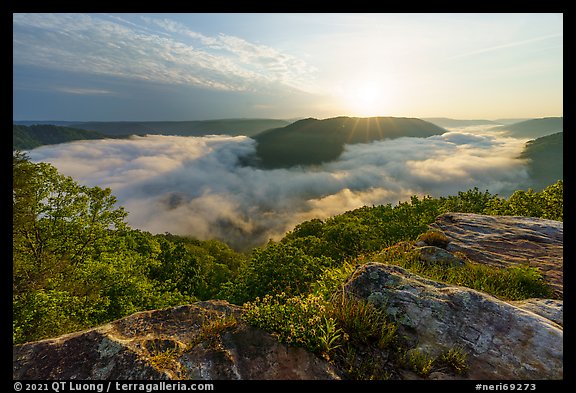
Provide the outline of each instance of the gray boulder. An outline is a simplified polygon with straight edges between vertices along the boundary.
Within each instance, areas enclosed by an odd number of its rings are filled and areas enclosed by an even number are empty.
[[[359,267],[345,285],[345,292],[371,302],[380,307],[398,323],[399,333],[408,339],[409,343],[417,349],[434,357],[454,347],[462,348],[468,355],[469,370],[464,379],[506,379],[510,380],[563,379],[563,330],[562,326],[543,316],[528,310],[500,300],[484,293],[467,288],[447,285],[412,274],[400,267],[376,263],[368,263]]]
[[[563,222],[538,218],[514,216],[496,216],[467,213],[446,213],[437,217],[434,223],[430,225],[430,229],[442,231],[450,241],[445,250],[452,252],[461,252],[473,261],[499,267],[523,264],[538,268],[542,273],[546,281],[552,288],[556,297],[561,299],[563,295]]]
[[[74,379],[136,379],[140,380],[159,379],[237,380],[249,379],[303,379],[308,380],[340,378],[332,365],[317,356],[302,349],[281,344],[276,337],[244,323],[240,317],[242,309],[222,301],[210,301],[160,310],[140,312],[90,330],[65,335],[61,337],[13,346],[13,379],[57,380]]]

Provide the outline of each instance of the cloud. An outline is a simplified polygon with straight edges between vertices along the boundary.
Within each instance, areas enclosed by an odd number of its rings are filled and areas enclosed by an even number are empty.
[[[180,23],[166,19],[157,19],[145,16],[140,19],[144,24],[138,24],[119,17],[103,15],[69,14],[13,14],[13,61],[15,65],[29,65],[69,71],[171,84],[183,85],[227,91],[245,91],[267,89],[270,85],[279,84],[297,89],[303,89],[307,86],[315,70],[300,59],[267,46],[254,44],[238,37],[227,35],[208,36],[191,30]]]
[[[300,222],[316,217],[322,219],[365,205],[395,203],[408,199],[413,195],[452,195],[475,187],[499,194],[514,189],[527,175],[525,163],[517,158],[525,141],[487,133],[483,134],[453,131],[442,135],[425,138],[401,138],[364,144],[348,145],[338,160],[313,169],[300,168],[264,170],[238,165],[238,158],[255,151],[255,141],[247,137],[216,136],[186,137],[152,135],[120,140],[79,141],[71,143],[41,147],[28,152],[32,160],[52,163],[63,173],[84,184],[111,187],[119,202],[129,212],[128,223],[134,227],[157,233],[169,232],[203,239],[218,238],[240,249],[262,244],[271,238],[278,239]]]
[[[55,88],[55,90],[65,93],[69,94],[80,95],[105,95],[116,94],[109,90],[101,89],[85,88],[69,87],[64,86]]]
[[[527,45],[535,43],[552,39],[557,39],[563,37],[563,34],[558,33],[554,34],[550,34],[523,40],[518,40],[510,42],[504,44],[494,45],[480,49],[453,56],[446,60],[452,60],[460,58],[465,57],[497,51],[504,49],[508,49],[514,47]]]

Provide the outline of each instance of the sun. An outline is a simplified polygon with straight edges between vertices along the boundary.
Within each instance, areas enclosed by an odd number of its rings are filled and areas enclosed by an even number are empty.
[[[389,92],[379,79],[375,78],[373,79],[357,80],[349,83],[342,88],[339,95],[344,108],[350,115],[355,116],[367,117],[374,116],[384,116],[389,109]]]

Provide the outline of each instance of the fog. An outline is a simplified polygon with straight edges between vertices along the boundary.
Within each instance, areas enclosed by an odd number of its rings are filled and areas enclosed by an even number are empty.
[[[425,138],[401,138],[347,146],[338,160],[317,167],[265,170],[238,165],[238,158],[255,151],[255,141],[247,137],[216,136],[190,137],[152,135],[118,139],[83,141],[40,147],[27,152],[32,160],[52,163],[61,173],[72,177],[81,184],[111,188],[120,205],[129,213],[127,221],[130,226],[154,233],[171,233],[205,239],[217,238],[240,250],[260,245],[271,239],[278,239],[300,222],[314,218],[323,219],[364,205],[393,204],[407,200],[413,195],[447,196],[476,187],[505,197],[528,177],[525,162],[516,158],[522,150],[526,141],[507,137],[476,128],[452,130],[442,135]]]

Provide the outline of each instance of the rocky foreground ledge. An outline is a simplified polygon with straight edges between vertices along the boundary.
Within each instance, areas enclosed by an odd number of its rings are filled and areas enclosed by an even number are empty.
[[[516,216],[495,216],[466,213],[447,213],[437,217],[435,221],[430,227],[442,231],[450,241],[446,249],[451,252],[461,252],[473,261],[497,267],[504,267],[517,264],[527,265],[538,268],[558,298],[563,298],[563,222],[544,219]]]
[[[442,231],[449,237],[448,252],[462,251],[471,259],[479,262],[504,266],[529,260],[530,266],[541,267],[547,280],[555,289],[556,299],[530,299],[519,302],[505,302],[487,294],[467,288],[444,284],[417,276],[400,267],[376,263],[360,265],[343,286],[347,293],[375,304],[396,320],[400,334],[407,338],[415,349],[433,354],[457,347],[468,352],[469,371],[458,378],[478,379],[534,380],[563,379],[563,312],[562,289],[562,223],[525,217],[484,216],[455,213],[449,213],[438,218],[431,228]],[[280,344],[275,336],[248,325],[241,318],[243,309],[223,301],[208,301],[166,309],[141,312],[93,329],[13,347],[13,379],[191,379],[202,380],[257,379],[296,379],[313,380],[340,379],[344,376],[330,363],[303,349]],[[431,379],[455,378],[441,374],[430,375]]]
[[[273,336],[260,329],[252,327],[243,322],[240,317],[242,309],[223,301],[206,301],[172,308],[137,313],[97,328],[66,335],[56,338],[15,346],[13,352],[13,379],[126,379],[137,380],[160,379],[182,379],[205,380],[297,379],[306,380],[339,378],[334,368],[328,363],[303,349],[282,344]]]
[[[562,301],[549,299],[545,303],[521,302],[514,304],[502,301],[484,293],[463,287],[445,285],[413,274],[400,267],[376,263],[368,263],[359,268],[345,286],[346,291],[381,307],[398,322],[400,334],[409,339],[416,350],[435,355],[455,347],[463,349],[468,355],[469,369],[466,379],[563,379],[563,330],[561,318],[554,321],[548,318],[545,310],[551,315],[561,315]]]

